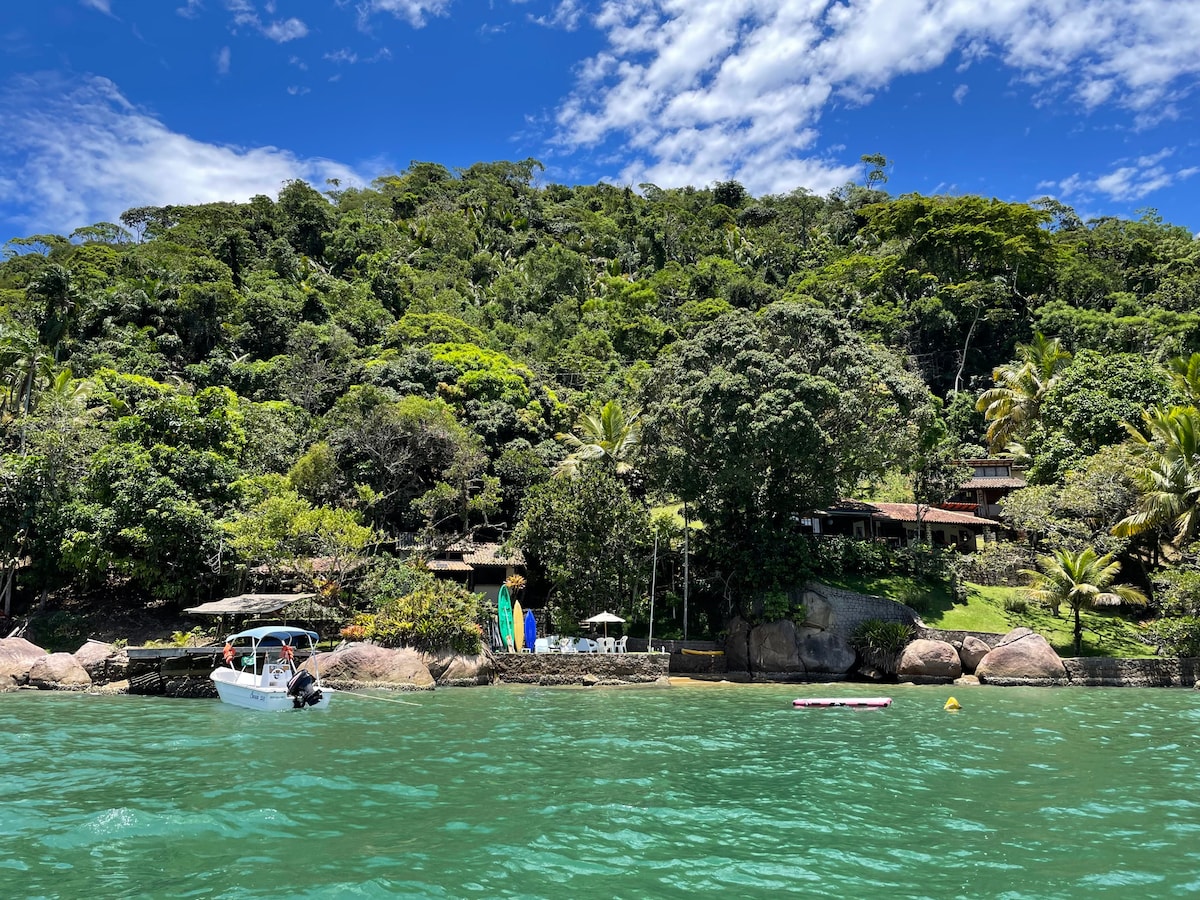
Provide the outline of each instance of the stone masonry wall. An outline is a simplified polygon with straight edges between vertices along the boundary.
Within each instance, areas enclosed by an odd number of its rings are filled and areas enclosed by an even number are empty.
[[[1154,687],[1193,687],[1200,678],[1200,659],[1196,658],[1066,658],[1063,662],[1072,685]]]
[[[858,593],[818,583],[808,583],[802,590],[802,599],[808,611],[808,616],[815,624],[848,640],[861,622],[871,619],[901,622],[915,626],[919,621],[919,615],[907,605],[886,598]],[[826,619],[821,604],[827,605],[832,614]]]
[[[659,653],[651,654],[561,654],[497,653],[495,659],[498,680],[507,683],[555,685],[648,683],[667,677],[671,655]]]
[[[996,633],[959,630],[946,630],[923,627],[918,628],[918,637],[922,639],[944,641],[948,643],[962,642],[968,636],[980,639],[990,647],[994,648],[1003,638],[1003,634]]]

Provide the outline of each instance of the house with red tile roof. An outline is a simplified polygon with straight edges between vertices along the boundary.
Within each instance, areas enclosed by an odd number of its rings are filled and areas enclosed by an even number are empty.
[[[884,542],[895,547],[902,547],[920,541],[941,547],[951,547],[965,553],[975,551],[980,541],[993,539],[1001,526],[998,521],[981,517],[967,511],[934,507],[925,504],[874,502],[841,500],[825,509],[812,511],[800,519],[801,528],[817,536],[842,536]]]

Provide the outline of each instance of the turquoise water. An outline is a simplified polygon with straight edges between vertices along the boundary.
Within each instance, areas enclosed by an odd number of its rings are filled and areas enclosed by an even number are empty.
[[[645,689],[466,688],[405,697],[413,706],[338,696],[327,712],[263,714],[205,701],[19,693],[0,696],[0,895],[7,897],[543,897],[547,898],[844,897],[1009,897],[1176,896],[1200,891],[1199,693],[1185,690],[1085,689],[955,689],[963,711],[943,712],[948,689],[893,687],[890,710],[792,710],[793,697],[862,694],[862,689],[716,685]]]

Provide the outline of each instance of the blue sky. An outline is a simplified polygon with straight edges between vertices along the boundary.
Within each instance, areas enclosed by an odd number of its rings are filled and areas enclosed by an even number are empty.
[[[362,184],[421,159],[456,167],[480,161],[534,157],[546,164],[543,182],[696,185],[736,177],[757,195],[806,188],[819,193],[864,176],[861,154],[887,154],[891,193],[978,193],[1013,201],[1053,195],[1088,217],[1157,209],[1166,220],[1200,231],[1200,133],[1197,129],[1200,4],[1178,0],[408,0],[42,0],[6,4],[0,34],[0,239],[109,221],[131,206],[246,199],[259,192],[274,195],[287,178]]]

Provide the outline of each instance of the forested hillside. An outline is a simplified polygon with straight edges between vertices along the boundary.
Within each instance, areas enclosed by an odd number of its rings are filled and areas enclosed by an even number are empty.
[[[121,604],[179,607],[265,582],[295,559],[332,559],[318,580],[330,601],[355,609],[354,560],[476,532],[511,541],[530,557],[533,592],[573,616],[609,605],[643,615],[656,532],[664,591],[679,592],[682,513],[700,526],[690,532],[693,629],[718,631],[727,613],[823,564],[795,526],[799,514],[843,497],[937,500],[958,459],[1009,450],[1028,459],[1031,485],[1006,507],[1035,550],[1109,553],[1186,631],[1200,601],[1194,541],[1199,493],[1200,242],[1156,217],[1084,221],[1053,200],[1023,205],[976,197],[891,197],[873,181],[831,193],[752,197],[736,181],[695,188],[536,185],[537,161],[480,163],[460,172],[420,162],[363,190],[288,182],[276,197],[200,206],[129,209],[114,223],[11,240],[0,268],[0,357],[4,379],[0,530],[6,598],[20,612],[44,597],[118,597]]]

